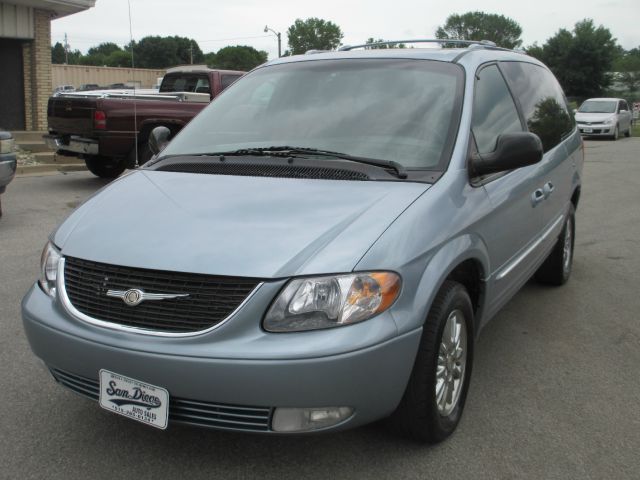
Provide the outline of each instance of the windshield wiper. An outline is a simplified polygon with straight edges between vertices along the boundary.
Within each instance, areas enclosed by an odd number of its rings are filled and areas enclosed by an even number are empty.
[[[294,156],[297,154],[306,154],[330,157],[366,164],[392,170],[396,173],[397,177],[403,179],[407,178],[407,172],[403,165],[395,161],[363,157],[354,156],[344,153],[307,147],[281,146],[271,146],[267,147],[259,147],[239,149],[230,151],[195,154],[193,156],[218,156],[222,157],[229,156],[266,156],[274,154],[280,156]]]

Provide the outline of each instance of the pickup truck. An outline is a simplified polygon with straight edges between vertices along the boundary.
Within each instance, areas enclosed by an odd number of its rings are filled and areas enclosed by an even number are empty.
[[[172,137],[210,102],[228,86],[245,73],[240,71],[218,70],[210,69],[205,66],[189,66],[168,69],[158,90],[107,90],[65,93],[58,93],[48,100],[48,134],[44,136],[46,143],[59,154],[83,158],[89,170],[95,175],[105,178],[115,178],[128,168],[145,163],[151,156],[148,144],[149,132],[158,125],[168,127]]]

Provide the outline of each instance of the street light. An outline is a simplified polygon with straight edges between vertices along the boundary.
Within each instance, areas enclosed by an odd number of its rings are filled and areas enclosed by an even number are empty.
[[[265,33],[268,33],[270,31],[274,34],[276,35],[278,42],[278,56],[280,59],[281,55],[281,33],[277,32],[265,25],[264,30]]]

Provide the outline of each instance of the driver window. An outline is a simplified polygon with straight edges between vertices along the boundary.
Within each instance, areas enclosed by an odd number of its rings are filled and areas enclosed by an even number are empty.
[[[498,136],[505,133],[524,131],[514,101],[502,76],[496,65],[490,65],[479,72],[476,77],[472,131],[476,141],[478,153],[489,153],[495,150]]]

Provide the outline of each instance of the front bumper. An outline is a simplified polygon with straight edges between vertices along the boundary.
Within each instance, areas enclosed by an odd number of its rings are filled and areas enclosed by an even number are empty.
[[[5,192],[6,186],[13,180],[15,175],[17,166],[17,159],[15,153],[10,153],[6,154],[0,154],[0,194]]]
[[[588,125],[578,124],[578,128],[581,135],[586,136],[610,136],[614,135],[615,131],[615,125],[606,125],[602,124],[598,125]]]
[[[222,328],[198,339],[164,339],[135,334],[124,334],[89,325],[68,316],[57,302],[53,302],[35,285],[24,299],[22,311],[25,330],[32,349],[53,371],[59,382],[85,395],[95,399],[99,370],[104,369],[166,388],[171,395],[169,420],[222,429],[275,433],[270,428],[271,415],[276,407],[323,407],[346,406],[354,408],[354,414],[344,422],[326,430],[338,430],[368,423],[390,414],[397,406],[405,390],[420,340],[421,328],[400,336],[389,336],[389,324],[394,322],[387,312],[361,324],[321,331],[286,334],[269,334],[259,329],[260,318],[249,304]],[[219,412],[221,409],[259,409],[267,412],[267,418],[260,428],[251,425],[214,421],[203,416],[202,410]],[[339,343],[339,337],[363,338],[363,332],[367,332],[370,345],[363,348],[341,346],[341,352],[314,357],[309,354],[330,342]],[[228,330],[238,330],[250,318],[256,329],[233,340],[235,347],[230,350],[216,345],[228,343]],[[198,415],[184,416],[184,405],[200,405]],[[255,354],[267,342],[270,354],[258,359]],[[301,342],[307,345],[306,353],[300,347]]]

